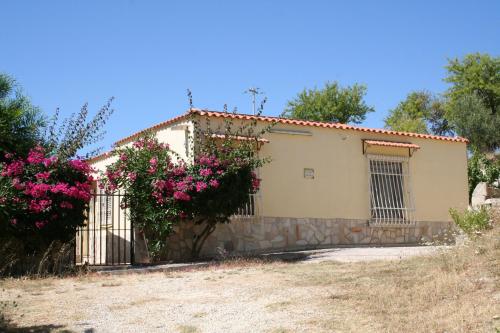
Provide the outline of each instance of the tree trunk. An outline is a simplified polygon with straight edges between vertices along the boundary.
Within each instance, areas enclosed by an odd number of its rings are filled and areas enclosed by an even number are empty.
[[[151,259],[149,253],[147,242],[144,231],[136,228],[134,228],[134,263],[141,264],[146,264],[151,263]]]
[[[216,226],[216,222],[214,221],[205,221],[206,225],[205,226],[200,233],[196,234],[193,236],[193,240],[191,252],[191,256],[194,260],[195,259],[199,258],[199,255],[204,244],[209,235],[215,230]]]

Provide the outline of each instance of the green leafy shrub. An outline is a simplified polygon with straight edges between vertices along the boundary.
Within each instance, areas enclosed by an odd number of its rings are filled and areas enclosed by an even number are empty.
[[[473,234],[473,233],[491,228],[490,218],[490,214],[487,208],[484,206],[477,210],[467,210],[460,212],[454,209],[450,209],[450,214],[456,225],[460,227],[462,230],[468,234]]]
[[[475,188],[480,182],[485,182],[491,185],[500,178],[500,165],[499,161],[492,160],[488,159],[485,155],[477,150],[474,150],[471,156],[468,161],[468,173],[469,195],[469,199],[470,199]]]

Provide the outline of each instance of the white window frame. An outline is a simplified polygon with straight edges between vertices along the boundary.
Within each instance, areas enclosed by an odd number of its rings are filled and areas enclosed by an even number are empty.
[[[369,196],[370,218],[369,222],[371,226],[410,226],[415,224],[415,218],[414,214],[415,210],[410,178],[409,165],[409,157],[397,156],[377,155],[367,154],[368,179],[369,187]],[[375,170],[371,167],[373,163],[377,163],[380,170]],[[394,167],[395,163],[399,164],[402,167]]]

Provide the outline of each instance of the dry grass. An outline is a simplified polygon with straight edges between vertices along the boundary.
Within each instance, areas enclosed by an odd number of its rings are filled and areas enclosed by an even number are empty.
[[[48,327],[81,331],[92,328],[98,331],[125,331],[134,330],[166,332],[329,332],[494,332],[500,328],[500,229],[498,225],[478,240],[436,255],[397,261],[381,261],[361,263],[344,263],[326,262],[315,264],[262,262],[257,260],[233,260],[220,265],[183,272],[157,273],[145,275],[104,276],[90,275],[76,278],[24,280],[7,279],[0,282],[0,300],[9,319],[18,326],[31,329],[42,323]]]

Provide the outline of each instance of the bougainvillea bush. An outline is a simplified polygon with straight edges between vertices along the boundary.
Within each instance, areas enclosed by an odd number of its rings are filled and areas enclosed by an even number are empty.
[[[78,159],[62,160],[53,155],[48,154],[41,145],[31,149],[28,155],[24,158],[9,153],[5,154],[5,162],[0,164],[0,231],[3,235],[12,236],[22,241],[26,250],[33,251],[46,248],[51,242],[56,241],[66,242],[74,238],[76,228],[84,223],[84,213],[91,196],[91,169],[86,162]]]
[[[252,123],[236,126],[229,120],[213,130],[208,122],[201,127],[195,114],[192,119],[195,130],[190,141],[192,153],[188,161],[184,161],[165,144],[160,142],[150,133],[140,138],[130,146],[113,150],[118,160],[108,167],[101,181],[102,186],[111,192],[118,188],[126,190],[126,196],[121,205],[128,207],[135,227],[143,231],[146,237],[150,254],[155,259],[160,259],[168,237],[179,223],[191,222],[198,226],[194,231],[191,250],[192,257],[197,257],[206,239],[216,228],[217,224],[229,222],[230,218],[249,200],[249,195],[258,192],[260,182],[254,171],[268,160],[258,157],[259,137],[264,131],[256,131],[256,123]]]

